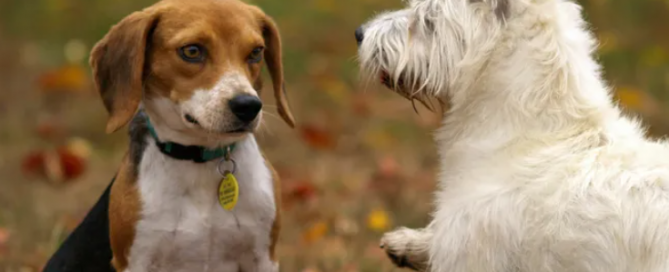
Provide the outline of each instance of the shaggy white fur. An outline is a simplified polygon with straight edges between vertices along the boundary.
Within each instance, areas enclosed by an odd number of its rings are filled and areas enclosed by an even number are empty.
[[[587,29],[577,4],[564,0],[409,0],[407,9],[381,15],[363,26],[364,36],[359,53],[363,73],[372,78],[382,77],[388,86],[408,97],[420,99],[435,98],[447,103],[443,125],[436,134],[441,160],[441,171],[433,220],[426,228],[418,230],[402,229],[386,234],[381,244],[398,265],[436,272],[480,271],[569,272],[580,271],[669,271],[669,144],[647,139],[639,122],[623,115],[612,99],[608,88],[600,76],[599,66],[592,57],[595,41]]]

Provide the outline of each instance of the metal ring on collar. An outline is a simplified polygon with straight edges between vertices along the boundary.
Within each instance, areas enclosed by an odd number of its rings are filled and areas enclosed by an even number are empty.
[[[227,162],[231,162],[232,164],[232,169],[230,172],[234,174],[236,171],[236,162],[232,159],[222,159],[219,163],[217,167],[218,172],[223,176],[225,176],[225,172],[226,171],[222,170],[222,166]]]

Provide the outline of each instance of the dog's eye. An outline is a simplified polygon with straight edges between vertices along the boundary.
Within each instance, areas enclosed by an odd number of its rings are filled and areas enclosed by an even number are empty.
[[[247,61],[250,63],[259,63],[262,59],[262,54],[264,50],[264,48],[262,47],[255,47],[248,57]]]
[[[182,59],[188,62],[194,63],[198,63],[204,61],[205,55],[205,50],[202,46],[198,45],[187,45],[181,48],[177,51]]]

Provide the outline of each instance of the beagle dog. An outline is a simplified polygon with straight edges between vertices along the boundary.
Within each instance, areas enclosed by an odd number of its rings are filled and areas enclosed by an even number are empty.
[[[62,246],[46,267],[46,271],[108,271],[110,262],[116,271],[228,271],[232,272],[279,271],[275,248],[279,232],[280,204],[276,175],[260,150],[253,134],[262,120],[262,103],[259,97],[261,86],[260,72],[263,58],[270,72],[280,115],[293,128],[294,122],[283,87],[281,42],[276,24],[258,8],[235,0],[163,0],[141,11],[133,13],[114,26],[92,51],[90,59],[96,86],[110,115],[106,128],[108,133],[115,132],[130,122],[130,148],[111,186],[84,221]],[[109,241],[101,240],[100,235],[108,235]]]

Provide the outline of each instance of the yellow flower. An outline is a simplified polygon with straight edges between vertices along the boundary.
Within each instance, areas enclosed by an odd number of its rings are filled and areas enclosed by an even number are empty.
[[[367,227],[372,230],[380,232],[387,230],[390,226],[390,220],[388,215],[386,211],[380,209],[376,209],[369,213],[367,217]]]

